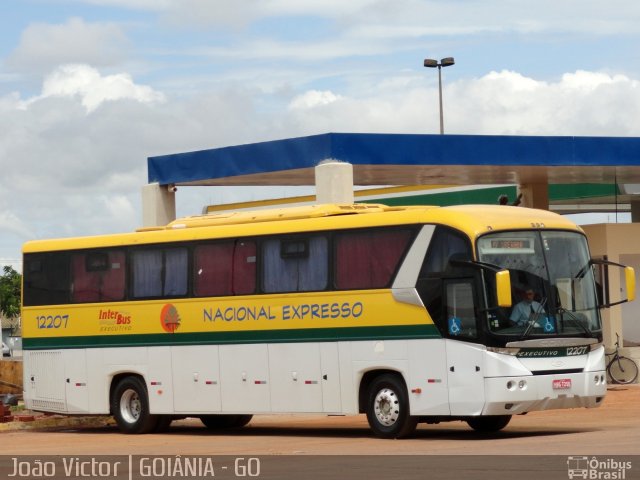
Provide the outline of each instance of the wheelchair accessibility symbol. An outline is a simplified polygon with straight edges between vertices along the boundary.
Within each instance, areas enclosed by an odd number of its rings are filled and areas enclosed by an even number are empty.
[[[545,320],[543,325],[543,329],[545,333],[553,333],[557,330],[555,328],[555,324],[554,320],[548,317],[545,317]]]
[[[460,335],[462,331],[462,325],[461,320],[457,317],[450,317],[448,321],[448,324],[449,334],[453,336]]]

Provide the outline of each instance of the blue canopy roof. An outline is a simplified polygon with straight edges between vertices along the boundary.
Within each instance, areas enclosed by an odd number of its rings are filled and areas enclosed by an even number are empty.
[[[565,183],[640,183],[640,137],[580,137],[378,134],[328,133],[317,135],[152,157],[148,158],[148,183],[187,185],[310,185],[314,183],[314,167],[323,160],[334,159],[351,163],[354,167],[354,183],[358,185],[411,184]]]

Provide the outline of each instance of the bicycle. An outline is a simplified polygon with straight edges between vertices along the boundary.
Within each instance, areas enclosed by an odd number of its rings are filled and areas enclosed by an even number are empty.
[[[606,355],[611,358],[606,366],[606,370],[613,383],[618,384],[631,384],[638,378],[638,367],[633,360],[619,354],[619,335],[616,333],[617,340],[615,344],[615,351]]]

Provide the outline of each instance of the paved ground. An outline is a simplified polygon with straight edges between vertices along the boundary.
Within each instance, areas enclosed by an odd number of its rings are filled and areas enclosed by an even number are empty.
[[[461,422],[444,423],[439,425],[421,425],[415,438],[403,440],[383,440],[372,437],[364,417],[258,416],[244,429],[231,432],[214,432],[203,428],[198,420],[192,419],[176,422],[167,433],[137,436],[120,434],[114,425],[85,426],[77,420],[61,423],[57,426],[0,431],[1,452],[6,455],[50,454],[67,455],[178,455],[311,455],[498,455],[640,455],[640,385],[612,387],[600,408],[537,412],[515,417],[504,431],[489,436],[476,434]]]

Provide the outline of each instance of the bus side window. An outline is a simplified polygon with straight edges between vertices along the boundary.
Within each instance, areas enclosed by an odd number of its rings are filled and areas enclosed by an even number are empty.
[[[71,255],[72,295],[72,303],[82,303],[124,300],[125,291],[125,254],[121,249],[95,252],[79,252]]]
[[[449,263],[451,259],[466,260],[472,258],[470,242],[464,235],[453,229],[441,226],[437,226],[431,241],[420,272],[416,288],[429,314],[443,335],[448,335],[448,313],[444,300],[447,296],[444,286],[447,279],[469,277],[469,270]]]
[[[209,296],[225,296],[255,293],[256,257],[255,241],[237,240],[235,241],[221,242],[196,246],[194,250],[193,266],[194,276],[194,295],[198,297]]]
[[[371,229],[337,234],[335,242],[335,287],[340,290],[385,288],[389,286],[412,237],[412,232],[408,230],[388,229]]]
[[[132,253],[132,297],[137,298],[142,298],[182,296],[187,295],[188,261],[187,249],[183,247],[162,249],[158,248],[137,250]]]
[[[24,285],[23,300],[25,306],[67,304],[70,300],[71,277],[69,255],[65,252],[26,254],[23,273],[23,281]]]
[[[265,293],[327,290],[328,282],[328,239],[323,234],[310,237],[299,236],[288,238],[269,238],[262,242],[262,286]]]
[[[477,338],[477,333],[474,298],[473,286],[471,281],[454,281],[452,282],[446,282],[446,292],[447,328],[449,336],[455,337]]]

